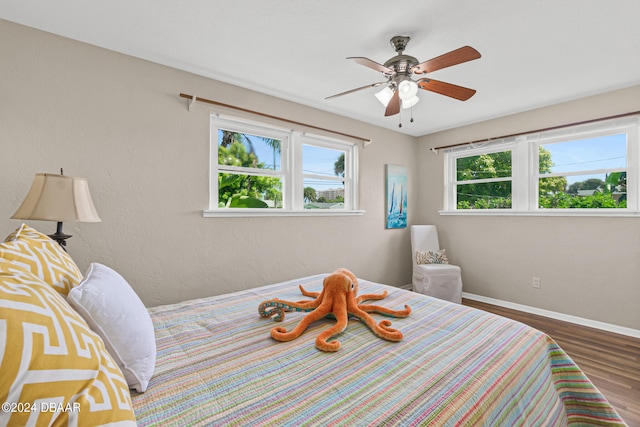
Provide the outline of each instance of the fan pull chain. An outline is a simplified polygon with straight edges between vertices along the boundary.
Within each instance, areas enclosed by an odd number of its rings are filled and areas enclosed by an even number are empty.
[[[398,113],[399,121],[398,127],[401,128],[402,128],[402,119],[401,114],[402,116],[402,110]],[[410,109],[410,123],[412,123],[414,122],[413,113],[413,106],[411,106]]]

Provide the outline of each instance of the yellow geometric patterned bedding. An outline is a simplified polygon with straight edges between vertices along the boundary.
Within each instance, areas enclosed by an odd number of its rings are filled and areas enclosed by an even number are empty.
[[[121,372],[107,351],[101,339],[91,331],[86,323],[53,288],[30,273],[0,258],[0,405],[0,426],[26,426],[69,425],[96,426],[108,424],[121,425],[135,425],[129,390]]]
[[[27,270],[47,283],[63,295],[67,295],[71,288],[78,285],[82,278],[82,274],[73,260],[58,244],[47,236],[26,225],[22,224],[16,231],[8,236],[4,243],[0,244],[0,258],[4,258]]]

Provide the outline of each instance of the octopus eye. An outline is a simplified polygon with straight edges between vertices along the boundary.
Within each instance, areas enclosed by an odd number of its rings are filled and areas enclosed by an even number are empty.
[[[355,285],[352,281],[351,286],[352,291],[355,287]]]

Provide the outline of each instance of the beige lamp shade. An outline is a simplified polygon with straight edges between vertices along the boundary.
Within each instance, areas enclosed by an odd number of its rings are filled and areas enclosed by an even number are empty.
[[[63,222],[101,222],[93,203],[86,178],[72,177],[64,175],[37,173],[31,187],[25,199],[11,219],[39,220]]]

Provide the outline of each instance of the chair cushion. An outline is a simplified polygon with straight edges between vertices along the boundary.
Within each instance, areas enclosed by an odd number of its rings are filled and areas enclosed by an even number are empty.
[[[416,264],[448,264],[449,262],[445,249],[442,249],[438,251],[416,251]]]

